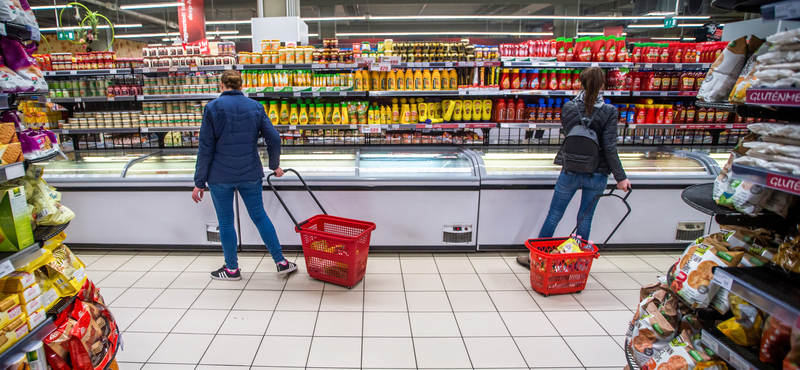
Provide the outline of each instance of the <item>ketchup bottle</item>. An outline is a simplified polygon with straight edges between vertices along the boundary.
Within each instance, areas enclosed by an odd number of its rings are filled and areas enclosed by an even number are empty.
[[[523,121],[525,117],[525,105],[522,99],[517,99],[516,108],[516,114],[515,116],[517,121]]]
[[[551,90],[558,90],[558,83],[557,70],[553,69],[554,70],[550,70],[550,74],[548,78],[548,89]]]
[[[511,122],[515,121],[516,119],[516,108],[514,99],[508,99],[508,101],[506,104],[506,121]]]
[[[539,80],[539,90],[547,90],[548,88],[548,79],[549,75],[548,74],[549,70],[545,69],[540,73]]]
[[[496,112],[496,116],[497,122],[505,122],[506,120],[506,106],[505,99],[498,99],[495,110]]]

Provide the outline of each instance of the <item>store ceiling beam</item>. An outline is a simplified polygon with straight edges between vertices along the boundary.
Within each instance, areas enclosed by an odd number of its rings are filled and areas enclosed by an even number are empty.
[[[163,19],[148,15],[144,14],[134,11],[121,9],[115,4],[99,0],[84,0],[85,2],[97,5],[113,11],[144,20],[151,23],[157,24],[161,26],[177,29],[178,27],[177,23],[163,20]]]

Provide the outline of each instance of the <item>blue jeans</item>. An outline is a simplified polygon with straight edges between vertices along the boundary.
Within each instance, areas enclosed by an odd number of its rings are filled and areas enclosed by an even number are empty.
[[[236,231],[234,224],[235,215],[233,206],[234,198],[234,193],[237,189],[251,219],[256,226],[263,241],[277,264],[285,260],[275,229],[264,209],[262,194],[262,179],[251,182],[208,184],[217,215],[226,267],[231,270],[238,269],[237,249],[238,245]]]
[[[602,194],[607,186],[608,176],[602,173],[587,174],[562,171],[557,181],[554,194],[551,203],[549,211],[538,237],[541,238],[547,238],[552,237],[558,224],[563,216],[568,205],[578,189],[582,189],[581,201],[577,219],[580,223],[577,229],[577,235],[580,235],[583,239],[588,240],[591,229],[592,218],[598,202],[593,202],[594,198],[598,195]],[[581,223],[580,219],[585,212],[587,212],[586,216]]]

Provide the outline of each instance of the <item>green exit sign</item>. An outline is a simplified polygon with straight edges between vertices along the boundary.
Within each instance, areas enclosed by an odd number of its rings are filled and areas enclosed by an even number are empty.
[[[73,31],[70,30],[66,31],[58,31],[57,34],[57,39],[60,40],[74,40],[75,36]]]
[[[677,24],[677,19],[675,18],[665,18],[664,21],[664,28],[675,28]]]

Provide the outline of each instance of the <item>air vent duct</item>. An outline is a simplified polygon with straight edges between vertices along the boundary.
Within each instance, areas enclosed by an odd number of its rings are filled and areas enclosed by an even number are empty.
[[[443,224],[443,244],[472,244],[473,240],[473,233],[474,229],[472,224]]]
[[[210,243],[221,244],[220,233],[219,228],[217,224],[206,224],[206,230],[207,242]]]
[[[677,227],[675,241],[692,241],[698,238],[703,236],[705,234],[706,222],[679,222]]]

